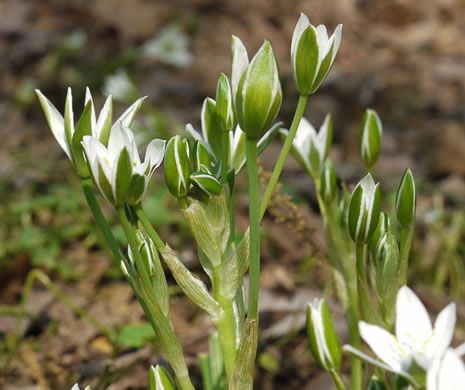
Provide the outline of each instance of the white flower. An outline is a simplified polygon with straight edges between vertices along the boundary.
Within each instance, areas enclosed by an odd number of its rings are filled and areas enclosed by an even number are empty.
[[[74,118],[72,96],[72,89],[68,88],[66,100],[64,118],[59,112],[53,104],[45,97],[40,90],[36,90],[39,99],[51,130],[57,141],[68,157],[73,163],[78,173],[81,177],[88,177],[81,145],[81,141],[85,135],[96,137],[106,146],[111,129],[116,125],[112,125],[112,97],[108,96],[100,113],[97,120],[93,100],[89,88],[86,88],[85,107],[90,103],[88,111],[84,110],[83,114],[75,127]],[[132,122],[136,114],[139,110],[145,98],[145,97],[139,99],[126,110],[118,119],[117,123],[121,122],[125,126],[129,126]]]
[[[94,179],[100,191],[106,200],[113,204],[121,205],[125,202],[137,205],[144,197],[148,182],[155,169],[161,164],[164,154],[165,141],[158,139],[151,141],[147,147],[144,163],[141,163],[133,132],[119,121],[111,131],[107,148],[94,136],[85,136],[82,143]]]
[[[307,15],[301,14],[293,34],[291,49],[291,62],[295,83],[297,88],[301,94],[307,95],[315,92],[324,80],[329,72],[334,61],[340,45],[342,33],[342,25],[338,24],[332,36],[328,37],[327,29],[324,25],[320,25],[315,28],[309,21]]]
[[[404,285],[398,292],[396,307],[396,335],[394,336],[384,329],[375,325],[371,325],[361,321],[359,325],[360,335],[380,359],[382,363],[351,347],[346,345],[344,349],[369,362],[405,377],[415,384],[413,379],[408,372],[413,360],[427,372],[434,365],[437,360],[441,360],[447,350],[452,339],[456,320],[455,304],[451,303],[441,311],[436,320],[433,328],[426,309],[414,292]]]
[[[75,383],[71,389],[72,390],[80,390],[80,388],[78,384],[76,382],[76,385]],[[90,386],[88,386],[83,390],[89,390],[91,389]]]
[[[109,95],[113,96],[116,101],[126,102],[132,100],[133,96],[137,96],[138,92],[137,88],[129,76],[124,70],[121,69],[106,77],[104,83],[103,92],[105,95]]]
[[[456,350],[449,348],[442,359],[435,359],[427,373],[427,378],[426,382],[427,386],[427,390],[463,390],[465,387],[465,365]]]
[[[302,117],[292,144],[292,151],[294,155],[307,172],[307,173],[313,177],[319,177],[321,174],[321,170],[324,162],[327,158],[332,141],[332,122],[331,115],[327,114],[323,123],[320,128],[318,134],[309,121]],[[288,132],[283,132],[287,136]]]

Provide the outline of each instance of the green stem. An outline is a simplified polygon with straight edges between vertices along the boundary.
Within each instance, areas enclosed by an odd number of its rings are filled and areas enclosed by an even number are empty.
[[[406,228],[402,227],[401,230],[400,258],[399,274],[399,278],[400,286],[407,285],[408,268],[409,256],[414,234],[415,228],[415,220],[410,227],[411,228]]]
[[[292,143],[304,112],[308,99],[308,95],[300,95],[299,99],[292,123],[277,162],[274,169],[271,177],[264,194],[260,207],[260,221],[264,215],[269,202],[271,198],[284,166],[286,160],[292,145]]]
[[[230,235],[228,243],[228,248],[234,247],[236,238],[235,235],[235,214],[234,197],[234,193],[233,191],[230,195],[229,202],[229,213],[230,231]]]
[[[141,204],[138,205],[133,207],[134,212],[135,211],[136,215],[147,233],[154,243],[157,248],[161,249],[165,248],[165,245],[163,241],[158,234],[148,219],[141,205]]]
[[[259,184],[257,160],[257,140],[247,138],[246,143],[247,166],[249,190],[249,209],[250,231],[250,254],[249,259],[250,263],[249,272],[249,278],[248,319],[253,320],[258,318],[258,299],[259,289],[260,267],[260,221]]]
[[[178,202],[180,206],[183,210],[187,209],[189,206],[188,207],[187,197],[185,196],[178,198]]]
[[[210,365],[210,359],[207,353],[199,353],[198,358],[200,363],[200,367],[202,379],[203,389],[206,390],[214,390],[212,382],[211,372]]]
[[[215,325],[218,331],[219,338],[224,361],[227,380],[228,382],[235,365],[238,351],[236,341],[236,324],[233,306],[233,300],[223,297],[221,291],[222,286],[218,283],[219,279],[220,266],[214,269],[212,281],[213,293],[215,299],[219,304],[223,310],[224,314],[221,320],[216,322]]]
[[[110,227],[103,214],[96,198],[93,191],[92,186],[92,181],[89,177],[85,179],[81,179],[81,184],[88,204],[94,216],[99,227],[103,234],[105,239],[110,247],[114,256],[114,259],[119,268],[121,258],[119,250],[119,246],[112,232]]]
[[[337,390],[345,390],[345,386],[337,371],[333,370],[330,371],[334,382],[336,386]]]
[[[223,185],[228,184],[228,165],[229,159],[229,131],[223,131],[222,134],[222,167],[221,182]]]
[[[147,273],[142,271],[137,273],[141,279],[138,288],[142,293],[139,300],[146,314],[160,341],[162,348],[166,355],[179,383],[180,389],[185,390],[193,390],[194,388],[190,380],[186,364],[185,363],[182,349],[175,334],[170,320],[168,315],[164,315],[156,300],[152,292],[152,284]],[[116,210],[136,263],[136,268],[140,270],[144,270],[144,263],[138,248],[134,231],[127,218],[124,207],[117,207]],[[137,296],[140,295],[135,291]]]

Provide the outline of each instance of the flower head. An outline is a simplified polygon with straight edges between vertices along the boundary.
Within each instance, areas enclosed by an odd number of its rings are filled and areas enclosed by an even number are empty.
[[[306,95],[314,93],[325,79],[332,66],[339,48],[342,34],[342,24],[338,25],[333,34],[329,37],[325,26],[321,25],[314,27],[309,21],[307,15],[301,14],[293,34],[291,48],[291,62],[295,84],[298,90],[302,95]]]
[[[118,206],[126,202],[133,205],[140,203],[143,199],[147,188],[148,182],[154,171],[162,162],[164,154],[165,141],[158,139],[151,141],[147,147],[144,163],[141,163],[133,132],[120,121],[113,128],[110,135],[107,148],[96,136],[85,136],[82,143],[92,175],[101,193],[107,201]]]
[[[432,367],[433,363],[442,358],[446,352],[452,339],[455,325],[456,316],[454,303],[449,304],[438,316],[433,326],[424,306],[414,292],[404,285],[398,292],[396,307],[396,320],[395,327],[396,335],[391,334],[383,328],[363,322],[359,322],[360,335],[380,359],[382,363],[349,346],[345,346],[344,349],[371,363],[398,374],[414,382],[414,378],[408,373],[413,361],[427,372]]]

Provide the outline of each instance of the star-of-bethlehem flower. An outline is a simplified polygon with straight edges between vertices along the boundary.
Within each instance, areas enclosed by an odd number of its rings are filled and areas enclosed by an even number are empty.
[[[447,351],[453,336],[456,318],[455,304],[451,303],[439,313],[433,327],[426,309],[414,292],[404,285],[398,292],[396,304],[396,322],[395,327],[396,335],[391,334],[383,328],[360,321],[359,325],[360,335],[375,353],[381,362],[367,355],[348,345],[344,346],[344,350],[353,354],[370,363],[400,375],[404,377],[414,384],[416,380],[409,374],[409,369],[414,362],[427,372],[442,361]]]

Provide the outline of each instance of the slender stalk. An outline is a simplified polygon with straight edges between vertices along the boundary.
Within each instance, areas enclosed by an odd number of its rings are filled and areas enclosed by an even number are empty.
[[[161,249],[165,248],[165,245],[163,241],[158,234],[148,219],[141,205],[141,204],[138,205],[133,207],[134,212],[135,211],[136,215],[147,233],[154,243],[157,248]]]
[[[409,256],[414,234],[415,228],[415,221],[413,221],[410,228],[406,228],[402,227],[401,230],[400,258],[399,275],[400,286],[407,284],[407,279]]]
[[[212,382],[210,366],[210,359],[207,353],[201,353],[198,355],[198,359],[200,363],[200,367],[202,379],[203,387],[204,390],[214,390]]]
[[[228,183],[228,175],[229,147],[229,131],[223,131],[222,134],[222,166],[221,183],[224,185]]]
[[[264,215],[277,183],[292,145],[292,143],[304,112],[308,99],[308,95],[300,95],[298,103],[290,129],[274,169],[271,177],[264,194],[262,200],[260,207],[260,221]]]
[[[110,227],[103,214],[96,198],[93,191],[92,186],[92,181],[90,177],[85,179],[81,179],[81,184],[88,204],[96,220],[97,224],[102,232],[104,237],[111,249],[114,256],[114,260],[119,267],[120,260],[121,260],[120,256],[119,247],[117,242],[112,232]]]
[[[138,273],[141,279],[139,288],[142,292],[139,302],[143,302],[142,306],[152,326],[155,330],[163,350],[165,353],[178,381],[180,389],[185,390],[193,390],[194,388],[190,380],[182,349],[175,334],[169,317],[164,315],[151,291],[151,283],[147,273],[142,271]],[[137,246],[136,237],[131,225],[128,220],[123,207],[117,207],[116,210],[136,263],[136,267],[140,270],[144,269],[144,263]]]
[[[258,318],[258,302],[260,270],[260,221],[259,184],[257,160],[257,140],[247,138],[246,143],[247,167],[248,173],[249,195],[249,209],[250,231],[250,254],[249,259],[250,263],[249,270],[249,278],[248,319],[253,320]]]
[[[180,206],[183,210],[187,209],[188,207],[187,197],[186,196],[178,198],[178,202]]]
[[[344,390],[346,389],[344,384],[337,371],[333,370],[330,371],[334,382],[336,386],[337,390]]]

